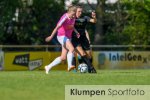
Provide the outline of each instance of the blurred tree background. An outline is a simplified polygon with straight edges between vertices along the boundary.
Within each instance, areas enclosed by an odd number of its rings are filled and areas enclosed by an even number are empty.
[[[92,4],[88,1],[90,0],[84,0],[88,2],[86,3],[82,4],[85,10],[85,15],[89,15],[89,17],[92,10],[96,10],[98,20],[96,24],[89,24],[87,27],[89,33],[91,37],[92,43],[93,44],[108,45],[106,44],[121,45],[127,45],[131,44],[140,45],[150,45],[150,0],[118,0],[114,3],[110,3],[105,0],[94,0],[98,2],[96,4]],[[44,38],[47,36],[51,33],[57,22],[61,16],[65,11],[65,1],[68,1],[66,0],[1,0],[0,3],[0,43],[1,45],[8,44],[21,44],[19,45],[28,44],[45,44]],[[79,4],[79,0],[73,0],[73,4]],[[54,40],[49,44],[57,44],[56,39],[52,39]]]
[[[62,0],[1,0],[0,3],[0,16],[1,14],[0,21],[0,44],[21,44],[19,45],[26,44],[44,44],[45,42],[45,37],[49,35],[53,28],[55,27],[56,23],[61,15],[64,13],[64,1]]]

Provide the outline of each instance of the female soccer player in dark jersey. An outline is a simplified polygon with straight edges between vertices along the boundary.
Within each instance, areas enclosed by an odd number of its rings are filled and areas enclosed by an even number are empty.
[[[96,73],[96,71],[92,65],[91,58],[92,60],[90,45],[89,36],[87,31],[86,30],[86,26],[88,22],[95,23],[96,23],[96,15],[93,11],[92,14],[92,18],[91,18],[87,16],[81,17],[83,9],[81,6],[77,6],[76,18],[75,23],[75,28],[77,31],[72,33],[72,43],[73,45],[76,49],[78,54],[80,54],[81,58],[80,57],[79,63],[82,63],[81,59],[89,66],[88,71],[91,73]],[[80,35],[80,37],[77,37],[77,35]]]

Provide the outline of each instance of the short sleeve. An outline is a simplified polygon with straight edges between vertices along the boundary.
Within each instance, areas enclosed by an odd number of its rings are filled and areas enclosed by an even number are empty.
[[[62,17],[58,23],[58,26],[60,26],[64,23],[67,18],[67,16],[64,16],[63,19]]]

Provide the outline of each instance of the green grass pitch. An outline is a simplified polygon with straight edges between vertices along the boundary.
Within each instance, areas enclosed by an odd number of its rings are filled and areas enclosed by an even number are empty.
[[[65,85],[149,85],[150,83],[150,70],[98,70],[98,74],[87,74],[89,73],[84,74],[71,72],[61,71],[54,71],[52,70],[47,76],[44,71],[1,71],[0,74],[0,100],[64,100],[65,98]]]

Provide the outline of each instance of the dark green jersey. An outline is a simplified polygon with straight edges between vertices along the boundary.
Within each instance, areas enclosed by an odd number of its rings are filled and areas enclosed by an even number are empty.
[[[80,33],[80,36],[86,36],[85,33],[86,26],[89,21],[90,21],[90,17],[86,16],[85,16],[81,18],[77,18],[75,21],[75,25],[74,26],[76,30]],[[77,33],[73,32],[73,37],[77,35],[75,34]]]

